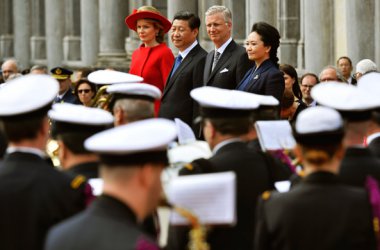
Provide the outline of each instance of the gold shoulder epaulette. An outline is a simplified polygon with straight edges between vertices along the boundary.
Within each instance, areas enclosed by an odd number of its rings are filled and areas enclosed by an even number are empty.
[[[262,199],[264,200],[268,200],[269,199],[271,195],[271,191],[266,191],[262,193]]]
[[[185,163],[184,168],[190,171],[192,171],[194,168],[192,164],[190,163],[187,164],[186,165]]]
[[[379,232],[379,219],[376,217],[374,217],[373,220],[373,225],[374,231],[377,235]]]
[[[86,179],[83,175],[77,175],[71,182],[71,188],[76,189],[83,183],[87,180]]]

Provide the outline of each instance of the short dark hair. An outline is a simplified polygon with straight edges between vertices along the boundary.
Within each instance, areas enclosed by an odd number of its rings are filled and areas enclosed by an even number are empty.
[[[18,142],[25,139],[35,139],[37,136],[39,130],[41,129],[43,120],[46,116],[44,117],[34,117],[29,119],[21,120],[23,121],[17,120],[4,120],[1,122],[1,126],[4,133],[7,139],[12,142]]]
[[[208,120],[211,123],[215,130],[224,135],[231,135],[238,136],[243,135],[249,132],[249,129],[252,125],[252,118],[250,117],[237,117],[235,118],[206,118],[202,121]]]
[[[176,20],[183,20],[188,21],[189,26],[191,30],[194,30],[195,28],[199,29],[200,25],[200,18],[193,13],[192,13],[188,11],[178,11],[174,16],[173,21]]]
[[[86,134],[73,133],[69,134],[66,134],[58,135],[58,139],[62,140],[63,143],[72,153],[77,154],[89,154],[90,152],[84,148],[84,142],[87,138],[91,136],[92,135]]]
[[[253,25],[251,31],[251,32],[255,32],[261,36],[261,40],[263,41],[265,46],[269,46],[271,47],[270,52],[270,60],[273,61],[278,67],[278,62],[279,60],[277,56],[277,51],[280,44],[280,36],[279,32],[276,28],[269,24],[264,22],[258,22],[254,24]]]
[[[345,56],[340,56],[342,57],[339,57],[337,61],[337,65],[338,65],[340,60],[343,59],[344,59],[348,60],[351,67],[353,66],[352,63],[351,59],[349,57]]]
[[[319,83],[319,78],[316,74],[312,73],[306,73],[302,75],[300,80],[300,84],[302,84],[303,79],[308,76],[314,77],[315,78],[317,83]]]
[[[86,78],[80,78],[82,79],[78,80],[75,86],[75,90],[74,91],[75,95],[78,99],[79,100],[78,90],[80,85],[84,84],[85,83],[89,85],[91,89],[91,90],[94,94],[93,98],[95,96],[97,92],[97,88],[95,84],[91,82]]]

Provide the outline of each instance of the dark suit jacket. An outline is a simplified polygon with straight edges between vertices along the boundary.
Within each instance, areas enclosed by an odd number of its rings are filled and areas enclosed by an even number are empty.
[[[75,176],[78,175],[82,175],[86,177],[87,179],[98,178],[99,178],[99,172],[98,174],[99,168],[99,163],[97,162],[85,162],[87,163],[78,164],[69,169],[68,168],[66,172],[70,174]]]
[[[255,246],[254,250],[291,250],[298,249],[319,250],[323,249],[326,250],[343,249],[347,250],[356,249],[375,249],[374,230],[373,232],[371,210],[365,190],[340,184],[336,175],[326,172],[317,172],[308,176],[299,184],[286,193],[281,193],[273,192],[269,198],[264,196],[259,201],[257,211]]]
[[[339,174],[342,181],[346,184],[360,187],[364,187],[367,175],[370,175],[378,181],[380,181],[380,160],[375,157],[368,148],[350,147],[346,149],[345,155],[341,163]]]
[[[242,80],[237,87],[238,90],[239,87],[249,75],[254,71],[253,80],[242,90],[244,91],[257,94],[264,95],[271,95],[281,102],[285,88],[285,84],[283,74],[273,62],[269,59],[268,59],[262,63],[256,71],[256,65],[247,72]]]
[[[245,73],[253,66],[253,62],[249,60],[246,52],[244,48],[236,43],[233,39],[225,49],[213,71],[211,72],[213,62],[214,54],[214,50],[210,52],[207,56],[204,69],[203,80],[204,85],[211,86],[228,89],[235,89],[237,85],[242,79]]]
[[[59,99],[57,97],[54,101],[54,103],[65,103],[80,104],[80,102],[77,98],[73,93],[71,89],[69,89],[64,95],[61,100],[57,100]]]
[[[214,156],[210,158],[208,162],[211,166],[211,171],[216,172],[235,171],[237,178],[237,224],[231,227],[213,227],[208,234],[207,241],[210,245],[210,249],[226,250],[237,249],[252,249],[252,238],[254,234],[254,217],[257,198],[263,192],[271,187],[269,174],[265,160],[263,156],[255,152],[247,147],[246,143],[242,142],[231,142],[218,150]],[[176,227],[171,227],[169,232],[168,249],[186,249],[186,245],[188,241],[187,229]],[[185,174],[192,174],[189,171]],[[180,174],[184,174],[183,170]]]
[[[170,119],[179,118],[193,128],[193,121],[199,113],[193,100],[190,96],[190,91],[195,88],[202,86],[203,71],[205,58],[207,53],[199,44],[194,47],[184,59],[174,74],[170,78],[171,72],[165,86],[161,100],[161,104],[159,113],[159,117]]]
[[[1,238],[0,245],[0,249],[42,249],[48,229],[55,224],[84,209],[85,205],[84,186],[72,188],[73,182],[73,178],[56,170],[43,159],[35,154],[16,152],[5,156],[4,161],[0,170],[0,199],[3,203],[0,207],[0,232]]]
[[[63,250],[80,249],[103,250],[107,249],[120,250],[151,249],[159,249],[152,239],[151,239],[142,232],[137,223],[136,215],[129,207],[120,201],[110,196],[102,195],[95,200],[85,211],[67,220],[52,228],[49,232],[45,246],[45,250]]]
[[[368,144],[368,147],[373,154],[378,158],[380,158],[380,137],[378,137],[374,139]]]

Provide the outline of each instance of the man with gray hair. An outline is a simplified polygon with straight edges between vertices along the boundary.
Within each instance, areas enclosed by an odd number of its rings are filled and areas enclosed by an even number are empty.
[[[325,67],[324,67],[320,74],[319,73],[319,78],[320,82],[335,81],[341,82],[343,83],[347,83],[346,79],[343,76],[340,70],[334,66],[330,65],[329,65]]]
[[[204,85],[228,89],[235,89],[237,85],[242,79],[247,71],[253,66],[253,62],[250,62],[244,48],[236,43],[231,37],[232,27],[232,15],[230,10],[224,6],[211,6],[206,12],[206,16],[205,20],[207,33],[216,48],[207,55],[204,69],[203,80]]]
[[[5,83],[6,82],[9,80],[9,76],[14,74],[18,73],[18,65],[16,60],[12,58],[13,59],[9,59],[4,62],[1,67],[3,79]]]

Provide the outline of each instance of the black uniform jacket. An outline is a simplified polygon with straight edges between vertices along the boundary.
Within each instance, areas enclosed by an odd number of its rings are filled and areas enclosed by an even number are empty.
[[[0,249],[5,249],[9,250],[16,249],[42,249],[46,234],[50,227],[68,217],[84,209],[85,205],[84,188],[84,178],[80,179],[75,179],[55,169],[39,156],[31,153],[16,152],[6,155],[0,171],[0,199],[2,202],[0,206]]]
[[[369,175],[376,179],[380,183],[380,160],[375,157],[368,148],[360,147],[350,147],[346,149],[345,155],[341,163],[339,175],[342,181],[346,184],[360,187],[364,187],[366,177]]]
[[[242,79],[246,72],[254,65],[253,61],[250,61],[244,48],[236,43],[233,39],[228,45],[221,56],[213,71],[211,71],[214,58],[214,50],[208,53],[205,64],[203,78],[203,82],[205,86],[210,86],[222,88],[227,89],[235,89],[238,84]]]
[[[88,162],[84,163],[78,164],[66,170],[67,173],[74,175],[82,175],[86,177],[88,179],[99,178],[99,173],[98,175],[99,167],[99,163],[97,162]]]
[[[216,249],[221,250],[226,249],[252,249],[254,230],[254,218],[257,199],[260,194],[271,187],[270,178],[265,160],[262,154],[256,153],[248,147],[246,143],[239,141],[224,145],[208,161],[210,169],[214,172],[235,171],[237,178],[237,221],[236,225],[229,227],[215,227],[210,230],[208,234],[207,241],[210,245],[210,249]],[[168,249],[184,249],[188,241],[188,238],[186,233],[187,229],[176,227],[170,227]],[[181,173],[186,174],[184,169]],[[187,174],[191,174],[189,170]]]
[[[377,137],[371,141],[368,145],[368,147],[374,155],[378,158],[380,158],[380,137]]]
[[[336,175],[326,172],[316,172],[308,176],[299,184],[286,193],[273,193],[270,195],[263,195],[259,202],[257,210],[257,224],[255,242],[255,250],[306,250],[328,250],[343,249],[347,250],[356,249],[375,249],[375,240],[372,225],[371,209],[369,203],[365,190],[359,188],[346,186],[339,183]]]
[[[109,249],[116,250],[159,249],[153,240],[152,240],[142,232],[137,222],[136,214],[126,205],[120,201],[108,195],[102,195],[95,200],[85,211],[61,223],[50,230],[45,247],[46,250],[65,250],[80,249],[103,250]]]

